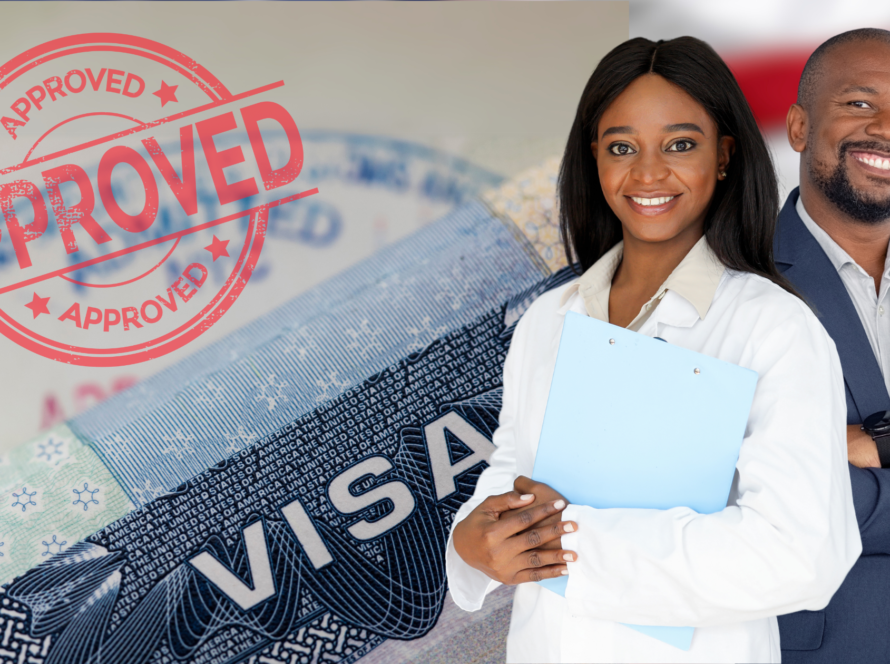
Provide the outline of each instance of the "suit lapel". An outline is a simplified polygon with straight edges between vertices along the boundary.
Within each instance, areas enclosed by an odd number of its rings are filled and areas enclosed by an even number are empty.
[[[795,208],[799,193],[796,188],[788,198],[780,214],[776,238],[775,259],[778,267],[806,299],[835,343],[841,362],[845,380],[859,413],[863,418],[878,411],[890,410],[890,398],[882,374],[854,305],[838,273],[821,247],[803,223]]]

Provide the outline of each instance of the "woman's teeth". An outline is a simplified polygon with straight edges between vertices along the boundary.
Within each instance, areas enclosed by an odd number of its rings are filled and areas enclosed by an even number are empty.
[[[644,198],[631,196],[632,200],[639,205],[644,206],[655,206],[662,205],[672,200],[675,196],[652,198]],[[887,168],[890,169],[890,162],[889,160]]]
[[[857,156],[855,158],[860,161],[874,167],[884,170],[890,170],[890,159],[885,159],[868,157],[862,156],[863,157]]]

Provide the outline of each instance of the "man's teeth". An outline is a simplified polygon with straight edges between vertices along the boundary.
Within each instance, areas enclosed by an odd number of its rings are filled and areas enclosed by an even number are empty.
[[[885,159],[868,157],[864,157],[856,156],[856,159],[862,162],[877,168],[884,170],[890,170],[890,159]]]
[[[630,198],[639,205],[646,206],[655,206],[662,205],[672,200],[675,196],[652,198],[632,197]],[[887,168],[890,169],[890,162],[889,160]]]

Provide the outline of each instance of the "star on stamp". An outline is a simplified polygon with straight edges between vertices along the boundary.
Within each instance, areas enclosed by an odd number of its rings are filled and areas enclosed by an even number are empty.
[[[154,41],[129,35],[96,33],[62,37],[32,48],[0,67],[0,332],[23,347],[57,361],[90,366],[121,366],[153,359],[184,346],[214,324],[243,292],[260,259],[270,210],[317,193],[317,188],[303,190],[297,181],[303,165],[303,144],[293,115],[276,100],[285,82],[258,82],[258,88],[234,92],[207,69],[180,52]]]

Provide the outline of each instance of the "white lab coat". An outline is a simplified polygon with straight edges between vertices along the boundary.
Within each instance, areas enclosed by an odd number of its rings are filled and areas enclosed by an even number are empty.
[[[644,334],[757,371],[759,378],[729,500],[724,511],[703,516],[689,509],[596,509],[581,505],[568,505],[562,518],[578,522],[579,531],[562,536],[562,547],[579,553],[579,561],[568,564],[569,574],[565,599],[531,582],[517,586],[507,647],[507,662],[779,662],[781,658],[777,615],[824,608],[862,551],[853,505],[847,459],[843,373],[834,343],[806,305],[763,277],[725,270],[704,320],[691,303],[670,289],[639,331]],[[531,476],[565,312],[587,313],[577,291],[561,306],[560,297],[571,284],[540,296],[518,323],[505,363],[503,405],[494,439],[497,447],[471,498],[453,520],[456,525],[487,496],[508,492],[517,475]],[[480,609],[485,595],[500,584],[467,565],[457,554],[449,538],[446,560],[450,593],[459,607],[471,611]],[[620,624],[696,626],[690,651],[683,651]],[[657,429],[644,435],[658,437]]]

